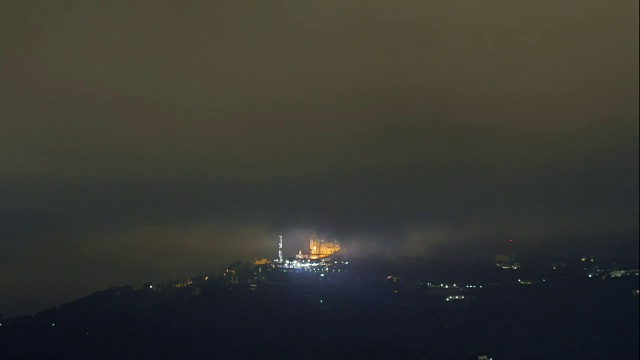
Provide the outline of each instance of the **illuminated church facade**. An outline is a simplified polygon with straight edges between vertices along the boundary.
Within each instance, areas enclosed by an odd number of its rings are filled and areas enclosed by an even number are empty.
[[[310,260],[325,258],[330,256],[336,252],[340,250],[340,243],[337,241],[329,241],[318,237],[317,235],[313,234],[310,238],[310,243],[309,247],[310,251]]]

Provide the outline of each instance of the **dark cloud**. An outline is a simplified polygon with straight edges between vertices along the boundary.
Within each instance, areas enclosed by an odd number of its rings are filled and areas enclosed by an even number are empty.
[[[410,253],[452,258],[491,257],[503,238],[519,238],[530,253],[551,254],[572,250],[622,256],[638,253],[638,75],[638,2],[433,2],[331,1],[313,4],[287,0],[256,4],[206,2],[101,4],[80,1],[4,3],[0,16],[0,77],[0,270],[28,281],[4,280],[0,305],[40,296],[43,304],[88,290],[120,283],[186,275],[237,257],[274,256],[271,246],[279,234],[285,234],[290,255],[305,246],[305,236],[313,230],[341,240],[352,253]],[[48,285],[37,291],[28,285],[45,272]]]

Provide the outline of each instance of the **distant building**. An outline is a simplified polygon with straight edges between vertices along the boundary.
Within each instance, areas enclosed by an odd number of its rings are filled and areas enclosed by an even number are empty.
[[[302,254],[302,253],[301,249],[295,257],[296,260],[308,260],[310,256],[306,254]]]
[[[498,267],[505,269],[519,269],[521,266],[521,264],[517,262],[514,262],[512,256],[508,255],[500,254],[502,255],[497,255],[495,258],[495,265]]]
[[[310,259],[313,260],[328,257],[340,250],[340,246],[339,242],[335,241],[328,241],[318,237],[317,235],[313,234],[310,238]]]
[[[510,266],[510,259],[509,255],[504,254],[500,254],[495,257],[495,262],[496,266],[501,267],[506,266]]]
[[[265,265],[270,263],[270,261],[266,258],[253,258],[252,261],[254,266],[261,265]]]

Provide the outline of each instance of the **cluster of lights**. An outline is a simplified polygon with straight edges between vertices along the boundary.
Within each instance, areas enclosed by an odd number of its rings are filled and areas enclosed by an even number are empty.
[[[439,287],[442,288],[449,288],[450,286],[446,284],[440,284]],[[450,287],[455,288],[457,287],[456,284],[454,284]]]
[[[315,267],[320,266],[325,264],[319,263],[303,262],[296,260],[292,261],[286,260],[284,263],[286,268],[304,268]]]
[[[502,269],[519,269],[521,267],[519,263],[515,263],[512,265],[502,265]]]
[[[193,281],[189,280],[183,283],[179,283],[174,286],[176,287],[181,287],[191,285],[193,284]],[[224,276],[228,275],[226,273],[222,275]],[[225,272],[229,272],[229,270],[225,270]],[[235,274],[235,271],[231,271],[231,272]]]
[[[446,299],[446,301],[465,300],[463,295],[451,295],[453,296],[448,296]]]
[[[448,284],[440,283],[442,284],[433,284],[429,282],[428,281],[427,286],[433,288],[442,288],[447,289],[452,288],[457,289],[461,289],[465,288],[469,289],[474,288],[483,288],[483,286],[481,285],[459,285],[455,283],[450,285]],[[388,279],[391,277],[387,277]]]
[[[437,288],[446,288],[444,289],[453,288],[458,288],[458,285],[454,283],[454,284],[451,285],[447,284],[442,284],[444,283],[438,284],[434,284],[428,283],[429,288],[430,287]]]
[[[631,270],[619,270],[613,271],[608,274],[609,275],[612,277],[616,277],[618,278],[624,276],[638,276],[640,273],[638,269],[635,269]]]
[[[326,266],[334,264],[343,264],[347,265],[350,263],[347,261],[333,261],[333,264],[329,261],[325,262],[323,259],[321,262],[312,262],[295,260],[289,261],[291,260],[286,260],[280,264],[282,264],[287,268],[305,268],[321,266]]]

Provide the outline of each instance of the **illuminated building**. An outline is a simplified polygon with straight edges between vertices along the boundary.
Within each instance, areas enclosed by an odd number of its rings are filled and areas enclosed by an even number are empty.
[[[257,259],[259,258],[253,258],[252,261],[254,266],[260,265],[264,265],[270,263],[268,259],[267,258],[263,258]]]
[[[310,238],[310,260],[319,259],[328,257],[336,252],[340,250],[340,246],[339,242],[335,241],[327,241],[319,237],[313,233]]]

